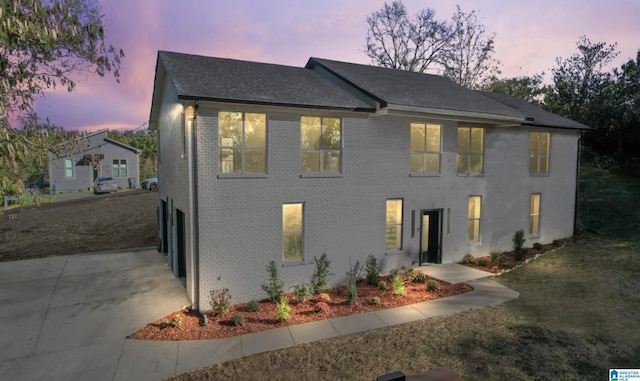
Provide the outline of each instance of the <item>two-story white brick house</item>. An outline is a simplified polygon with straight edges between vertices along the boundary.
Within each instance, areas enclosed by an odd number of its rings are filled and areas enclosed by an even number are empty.
[[[484,255],[492,248],[510,249],[515,230],[524,229],[528,243],[544,243],[573,235],[580,131],[587,127],[508,96],[468,90],[442,77],[314,58],[301,68],[159,51],[149,127],[158,131],[160,226],[161,245],[176,275],[185,278],[188,293],[196,308],[207,309],[209,290],[228,288],[235,302],[266,297],[260,286],[267,278],[266,265],[274,259],[287,288],[310,280],[314,267],[313,258],[326,253],[331,262],[334,283],[344,280],[346,271],[357,261],[363,263],[370,254],[377,257],[385,272],[401,266],[460,261],[465,254]]]

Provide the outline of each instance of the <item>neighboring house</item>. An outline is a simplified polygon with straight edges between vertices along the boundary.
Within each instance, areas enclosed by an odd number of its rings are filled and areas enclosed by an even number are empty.
[[[109,138],[106,130],[96,132],[88,134],[80,138],[79,142],[72,150],[65,152],[57,158],[53,153],[49,153],[50,161],[49,169],[50,187],[57,192],[83,190],[88,190],[92,188],[93,182],[97,177],[113,177],[120,188],[130,188],[130,182],[137,188],[139,181],[139,156],[142,151]]]
[[[266,264],[274,260],[287,290],[297,284],[309,282],[315,267],[313,259],[325,253],[331,261],[332,283],[344,281],[346,272],[357,262],[364,263],[369,255],[375,255],[385,274],[395,267],[459,261],[467,254],[486,255],[492,247],[510,250],[515,231],[524,228],[527,244],[548,242],[573,235],[580,131],[589,128],[508,96],[473,91],[437,76],[313,58],[302,68],[190,55],[161,51],[158,55],[149,127],[158,132],[160,243],[176,276],[185,277],[188,294],[197,309],[208,309],[208,296],[211,289],[228,288],[235,302],[266,297],[260,285],[268,279]]]

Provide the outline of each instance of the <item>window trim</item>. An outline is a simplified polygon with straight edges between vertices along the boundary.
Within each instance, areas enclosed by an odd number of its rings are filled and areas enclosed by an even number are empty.
[[[281,234],[281,239],[282,249],[281,256],[282,262],[289,265],[294,264],[300,263],[304,263],[305,259],[305,202],[286,202],[282,204],[281,211],[282,215]],[[284,207],[287,205],[299,205],[301,213],[301,230],[285,230],[284,225],[285,225],[284,216]],[[297,233],[298,231],[300,235],[300,258],[287,259],[285,256],[285,234]]]
[[[541,219],[540,221],[541,212],[540,214],[541,206],[541,193],[531,193],[530,197],[529,220],[529,234],[532,236],[540,236],[540,225]],[[537,197],[537,210],[534,211],[534,197]],[[537,217],[536,225],[534,230],[534,217]]]
[[[117,178],[127,178],[129,174],[128,161],[127,159],[114,158],[113,160],[112,158],[112,168],[111,166],[112,172],[112,177]],[[124,162],[124,168],[126,172],[125,176],[121,176],[121,170],[122,162]],[[114,165],[116,165],[115,161],[118,161],[117,166],[118,164],[118,174],[116,177],[115,173],[115,170]]]
[[[456,139],[456,174],[460,176],[464,176],[483,175],[485,171],[485,145],[486,135],[484,127],[472,126],[458,126],[456,132],[457,132]],[[465,129],[469,130],[469,138],[468,142],[470,151],[461,153],[459,145],[459,135],[461,129]],[[482,142],[480,154],[472,152],[472,141],[473,139],[472,134],[473,130],[480,130],[482,133]],[[471,171],[472,167],[471,159],[475,156],[480,156],[481,160],[481,168],[480,172]],[[458,170],[458,163],[463,156],[466,160],[468,170],[463,172]]]
[[[422,123],[416,122],[410,122],[410,176],[418,177],[423,176],[437,176],[441,174],[442,168],[442,137],[443,125],[440,123],[426,122]],[[422,125],[424,128],[424,151],[413,151],[411,148],[411,136],[412,138],[411,130],[414,125]],[[438,145],[439,151],[428,151],[428,125],[438,126],[439,130],[439,140]],[[411,157],[415,154],[422,154],[422,162],[424,170],[422,171],[414,171],[411,167]],[[438,157],[438,168],[437,172],[427,171],[427,158],[431,155],[435,155],[436,153]]]
[[[550,170],[550,163],[551,141],[551,133],[542,131],[530,131],[529,140],[530,151],[529,154],[529,173],[535,175],[545,175],[549,174]],[[546,156],[541,154],[541,144],[540,144],[543,135],[548,136],[547,149]],[[534,134],[538,135],[538,146],[536,152],[532,152],[531,148],[532,139]],[[546,170],[541,170],[540,161],[544,156],[547,160]],[[531,166],[531,160],[535,158],[536,160],[536,169],[532,171]]]
[[[320,148],[306,148],[302,146],[302,142],[300,142],[300,169],[301,177],[311,177],[314,175],[324,175],[334,177],[339,177],[343,172],[343,161],[344,157],[343,153],[344,143],[344,135],[343,133],[344,121],[342,117],[323,116],[301,115],[300,118],[300,137],[302,140],[302,118],[320,118],[320,140],[319,138]],[[337,119],[339,122],[340,138],[339,149],[329,148],[325,148],[323,145],[323,135],[325,123],[324,122],[325,119]],[[304,171],[302,165],[303,152],[318,152],[319,156],[319,171]],[[323,157],[325,151],[338,151],[339,157],[338,171],[324,171],[324,162]]]
[[[218,172],[218,177],[222,178],[226,177],[231,178],[236,177],[263,177],[269,173],[268,168],[269,163],[268,150],[269,143],[268,139],[269,121],[269,115],[265,112],[241,111],[225,109],[226,110],[219,110],[217,114],[217,142],[218,150],[217,154]],[[220,129],[220,113],[239,113],[242,115],[241,138],[241,145],[237,146],[229,146],[221,144]],[[257,114],[264,115],[265,121],[265,146],[246,146],[245,125],[245,118],[246,114]],[[241,172],[222,172],[220,154],[223,149],[240,150],[241,152]],[[246,172],[246,151],[259,150],[264,150],[265,163],[264,164],[264,172]]]
[[[65,157],[64,160],[64,178],[67,179],[75,179],[75,173],[76,175],[75,167],[73,159],[69,157]],[[71,176],[67,176],[67,172],[69,169],[71,172]],[[67,166],[67,164],[68,163],[71,165]]]
[[[480,242],[482,236],[481,232],[482,224],[482,196],[478,195],[471,195],[468,197],[467,208],[467,241],[472,242]],[[471,215],[471,200],[474,199],[479,202],[478,215]],[[476,231],[474,230],[473,238],[471,236],[471,232],[469,229],[471,222],[474,222],[474,227],[475,229],[475,223],[477,220],[477,238],[475,235]]]
[[[385,200],[385,252],[398,252],[403,250],[403,246],[404,242],[403,238],[404,226],[404,198],[389,198]],[[400,223],[389,224],[387,221],[388,212],[388,205],[389,201],[400,201]],[[395,227],[400,226],[399,232],[400,236],[399,243],[398,247],[389,248],[387,238],[388,231],[387,229],[392,226]]]

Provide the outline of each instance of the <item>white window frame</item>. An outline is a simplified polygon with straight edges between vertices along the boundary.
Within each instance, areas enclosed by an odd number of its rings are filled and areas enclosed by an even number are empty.
[[[529,215],[530,219],[529,228],[529,234],[537,237],[540,233],[540,220],[541,198],[541,193],[532,193],[530,197],[530,211]],[[536,199],[537,197],[537,201],[533,201]]]
[[[128,165],[128,160],[126,159],[112,159],[112,177],[117,178],[127,178],[129,174]],[[125,174],[126,175],[122,176],[122,166],[124,162],[124,166]],[[117,176],[116,173],[116,161],[117,163]]]
[[[303,115],[300,119],[300,131],[301,141],[300,145],[301,153],[300,169],[302,173],[324,173],[333,174],[342,173],[343,163],[343,122],[342,118],[332,117],[321,117],[317,116]],[[304,147],[302,141],[303,133],[302,135],[303,121],[304,118],[320,118],[320,132],[319,147]],[[339,148],[330,148],[324,147],[324,142],[323,135],[325,131],[325,119],[333,119],[338,120],[339,124],[340,137]],[[317,152],[319,157],[319,171],[304,171],[303,162],[304,153]],[[339,159],[337,170],[326,170],[324,157],[325,153],[332,152],[337,150]]]
[[[457,151],[456,170],[457,174],[461,175],[478,174],[484,173],[485,136],[485,128],[481,127],[463,126],[459,126],[457,130],[456,151]],[[469,130],[469,140],[468,138],[469,151],[461,151],[459,146],[460,132],[462,129]],[[473,133],[475,131],[480,130],[482,135],[481,151],[479,153],[473,151]],[[472,159],[479,156],[481,161],[480,166],[480,171],[472,171]],[[459,169],[462,159],[466,162],[466,171],[460,171]]]
[[[441,170],[442,134],[442,125],[437,123],[415,123],[410,123],[410,172],[422,174],[439,174]],[[413,136],[412,131],[414,127],[422,127],[424,132],[423,150],[414,151],[412,138]],[[429,135],[429,127],[433,127],[438,126],[438,132],[439,136],[438,143],[438,151],[431,151],[428,149]],[[411,160],[418,155],[422,155],[422,165],[423,171],[415,171],[412,166],[413,160]],[[438,167],[437,171],[428,171],[428,164],[429,158],[437,155]]]
[[[481,237],[481,227],[482,205],[482,196],[475,195],[471,195],[468,199],[468,216],[467,237],[468,241],[480,242]],[[472,206],[472,200],[473,202],[473,209]]]
[[[545,174],[549,173],[550,164],[551,134],[548,132],[531,131],[530,134],[530,145],[529,168],[530,173],[537,174]],[[547,139],[547,152],[542,152],[542,139],[544,135]],[[542,157],[546,159],[546,167],[542,169],[541,161]],[[534,136],[538,135],[538,141],[537,147],[534,147]],[[531,165],[535,159],[535,165],[533,166]]]
[[[402,250],[403,244],[403,232],[404,228],[403,224],[404,216],[404,199],[400,198],[391,198],[386,200],[385,209],[385,251],[398,251]],[[399,221],[393,222],[389,222],[389,202],[400,202],[400,216]],[[389,240],[390,228],[399,228],[396,233],[399,234],[399,240],[393,240],[398,242],[398,244],[391,246],[389,245],[390,241]]]
[[[269,119],[267,113],[242,111],[225,110],[221,110],[218,114],[218,173],[225,175],[264,175],[268,173],[268,131]],[[220,138],[220,113],[238,113],[242,115],[241,138],[241,144],[237,146],[223,144],[225,139],[230,139],[228,138]],[[245,127],[246,115],[248,114],[263,115],[265,121],[264,129],[265,127],[265,146],[250,146],[246,145]],[[247,172],[246,165],[246,153],[253,150],[260,150],[264,151],[264,171],[258,172]],[[232,153],[235,150],[239,150],[241,155],[241,167],[240,171],[223,171],[224,166],[221,155],[226,150],[231,150]]]
[[[70,158],[64,158],[64,177],[68,179],[72,179],[75,178],[75,166],[73,160]],[[71,171],[71,175],[68,174],[68,171]]]
[[[282,204],[282,257],[283,261],[288,262],[299,262],[304,261],[304,229],[305,219],[304,202],[294,202],[292,203],[286,203]],[[300,230],[286,230],[285,211],[286,206],[299,206],[300,210],[301,217],[300,226]],[[288,241],[286,237],[288,235],[292,235],[293,234],[300,236],[300,257],[287,258],[286,253],[287,253],[286,244]]]

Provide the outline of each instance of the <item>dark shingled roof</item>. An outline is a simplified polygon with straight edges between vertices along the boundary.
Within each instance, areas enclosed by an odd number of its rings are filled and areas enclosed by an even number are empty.
[[[500,93],[480,91],[476,92],[517,110],[526,115],[528,119],[523,125],[561,128],[574,129],[592,129],[590,127],[575,121],[558,115],[545,110],[528,102],[512,96]]]
[[[461,86],[446,78],[440,76],[385,68],[316,58],[311,58],[305,67],[314,68],[317,64],[380,102],[382,107],[389,105],[396,105],[425,108],[497,115],[524,119],[523,115],[517,111],[500,103],[482,96],[471,90]]]
[[[176,89],[180,99],[197,99],[227,102],[335,109],[365,111],[374,111],[373,106],[364,102],[333,84],[314,71],[303,68],[194,55],[163,51],[159,51],[158,60],[163,64]]]

